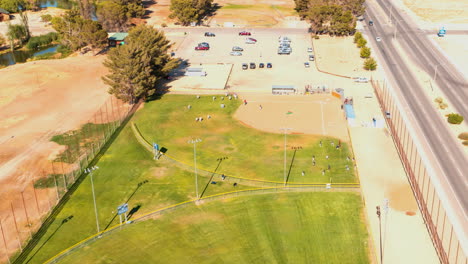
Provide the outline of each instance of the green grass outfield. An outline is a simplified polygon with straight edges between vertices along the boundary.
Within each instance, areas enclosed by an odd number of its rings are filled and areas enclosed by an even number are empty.
[[[214,263],[369,263],[366,228],[361,220],[362,210],[360,195],[356,193],[340,193],[287,193],[244,196],[218,201],[212,201],[175,210],[151,220],[133,224],[102,238],[86,247],[78,250],[60,261],[62,263]]]
[[[133,118],[144,135],[149,139],[156,140],[162,146],[168,148],[167,153],[183,160],[191,165],[193,160],[193,147],[186,141],[192,137],[199,137],[204,140],[196,146],[199,166],[214,170],[218,164],[217,157],[229,157],[221,162],[218,172],[246,177],[283,180],[283,152],[281,147],[283,143],[283,136],[279,134],[266,133],[245,127],[231,117],[239,105],[238,101],[225,100],[226,108],[221,109],[218,102],[214,104],[211,97],[204,97],[197,99],[193,96],[167,95],[160,99],[147,103]],[[151,211],[196,198],[193,170],[184,170],[170,162],[162,160],[154,161],[151,154],[138,143],[129,125],[127,125],[100,159],[97,165],[99,169],[93,173],[100,227],[100,231],[119,223],[119,218],[115,216],[117,206],[128,201],[129,209],[138,208],[133,218]],[[96,233],[96,226],[90,180],[87,176],[27,258],[28,263],[42,263],[63,250]],[[289,144],[302,145],[303,149],[297,151],[291,171],[291,178],[296,181],[301,169],[308,166],[310,171],[301,179],[311,182],[328,182],[329,175],[333,175],[334,182],[343,181],[353,182],[357,180],[352,171],[339,170],[335,167],[346,165],[347,145],[343,144],[342,151],[332,148],[323,137],[323,148],[318,145],[320,138],[306,135],[289,135],[288,140]],[[252,187],[240,185],[236,188],[220,180],[216,185],[209,184],[209,178],[199,177],[200,191],[207,186],[205,196],[219,193],[250,188]],[[316,153],[318,166],[324,162],[323,153],[329,153],[332,168],[325,177],[311,169],[310,160],[312,153]],[[207,111],[213,116],[211,120],[196,124],[191,115],[206,115]],[[291,165],[293,150],[288,149],[288,166]],[[188,103],[192,104],[192,113],[186,113]],[[62,222],[71,216],[70,221]]]
[[[260,131],[245,126],[233,118],[233,114],[241,104],[241,100],[221,100],[219,95],[213,102],[212,96],[203,96],[198,100],[195,95],[165,95],[162,99],[146,104],[144,108],[136,113],[134,120],[142,134],[149,142],[155,142],[168,149],[167,154],[188,164],[193,164],[193,145],[186,142],[193,138],[199,138],[203,141],[197,144],[197,161],[199,167],[208,170],[213,170],[217,167],[217,172],[232,176],[282,182],[284,178],[284,135]],[[354,171],[352,160],[347,160],[351,155],[348,143],[344,142],[339,150],[334,147],[338,144],[338,139],[308,135],[301,135],[293,134],[287,136],[287,171],[289,175],[288,183],[326,183],[331,181],[337,183],[349,183],[358,181]],[[229,157],[218,165],[217,159],[221,157]],[[204,117],[203,122],[196,122],[195,117]],[[312,156],[316,156],[316,166],[312,166]],[[291,147],[303,147],[296,151]],[[220,108],[221,103],[225,104],[226,108]],[[207,115],[211,115],[212,119],[207,119]],[[319,144],[321,140],[323,144],[321,148]],[[346,170],[347,164],[351,170]],[[322,176],[322,170],[327,172]],[[306,176],[301,176],[303,170]],[[329,171],[328,165],[332,166]]]

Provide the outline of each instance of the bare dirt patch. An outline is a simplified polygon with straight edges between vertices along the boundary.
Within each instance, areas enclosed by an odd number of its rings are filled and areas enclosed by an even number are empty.
[[[160,179],[166,177],[167,175],[168,168],[164,167],[156,167],[158,168],[153,168],[151,172],[151,174],[157,178],[158,179]]]
[[[341,101],[329,95],[288,96],[258,95],[245,95],[241,98],[247,99],[247,105],[241,105],[235,114],[235,117],[248,126],[264,131],[276,133],[281,133],[280,128],[285,127],[291,128],[290,133],[297,133],[312,134],[335,137],[345,141],[349,140],[347,129],[347,124],[342,111],[340,108]]]
[[[35,12],[31,11],[26,11],[28,17],[29,27],[32,35],[35,36],[44,34],[55,31],[49,23],[42,21],[41,16],[47,14],[54,16],[58,16],[66,12],[66,10],[57,8],[49,8]],[[5,22],[0,22],[0,32],[2,35],[6,35],[8,24]],[[11,21],[10,19],[11,24],[20,24],[20,19],[18,14],[15,14],[15,16]]]
[[[405,5],[421,19],[425,21],[443,23],[459,24],[468,23],[468,2],[463,0],[446,0],[442,1],[436,0],[402,0]]]

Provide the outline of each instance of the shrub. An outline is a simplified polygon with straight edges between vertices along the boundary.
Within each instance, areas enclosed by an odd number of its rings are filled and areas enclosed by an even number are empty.
[[[167,27],[167,24],[166,23],[162,23],[161,26],[163,27]]]
[[[459,139],[464,140],[468,140],[468,132],[462,132],[464,133],[460,133],[458,137]]]
[[[357,43],[359,39],[362,39],[363,37],[361,32],[356,32],[354,36],[354,43]]]
[[[41,20],[44,22],[50,22],[52,19],[52,15],[48,14],[43,15],[41,16]]]
[[[315,39],[319,39],[319,35],[315,35],[314,38]]]
[[[462,142],[463,145],[468,146],[468,140],[466,140]]]
[[[444,110],[445,109],[449,106],[445,103],[440,103],[439,105],[440,109]]]
[[[434,101],[439,104],[443,103],[443,99],[441,97],[437,97]]]
[[[369,58],[364,61],[364,69],[367,70],[372,70],[370,71],[376,70],[377,66],[377,64],[375,60],[371,57]]]
[[[462,123],[464,119],[463,116],[460,115],[455,113],[452,113],[447,116],[447,121],[452,124],[460,124]]]
[[[50,33],[43,35],[32,37],[30,39],[26,45],[27,49],[32,50],[34,50],[42,46],[45,46],[50,44],[58,39],[58,34],[55,32],[50,32]]]
[[[366,47],[362,47],[360,51],[360,57],[363,58],[369,58],[371,54],[371,52],[370,48]]]
[[[362,48],[362,47],[366,46],[367,42],[364,38],[362,38],[357,41],[357,46],[358,48]]]

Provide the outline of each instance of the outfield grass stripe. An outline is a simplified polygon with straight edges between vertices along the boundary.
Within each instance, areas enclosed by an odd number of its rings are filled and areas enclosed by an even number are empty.
[[[152,153],[152,147],[151,145],[140,132],[135,123],[132,122],[132,130],[138,142],[146,149]],[[226,177],[228,177],[241,180],[258,182],[271,184],[280,185],[284,184],[284,182],[272,181],[263,180],[246,178],[225,174]],[[192,165],[186,163],[166,153],[162,153],[164,158],[166,157],[174,161],[189,167],[193,169]],[[295,186],[295,185],[299,186],[318,185],[324,186],[327,183],[288,183],[287,185]],[[349,185],[359,187],[359,183],[332,183],[333,186],[342,185]],[[197,167],[197,169],[210,173],[219,175],[219,173],[208,169]]]

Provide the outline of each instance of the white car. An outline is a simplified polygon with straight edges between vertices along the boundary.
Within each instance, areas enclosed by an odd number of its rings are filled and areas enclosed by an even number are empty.
[[[312,53],[313,51],[313,49],[312,48],[308,48],[307,51],[308,53]]]
[[[242,52],[236,51],[234,51],[229,53],[231,54],[229,55],[234,56],[242,56]]]
[[[379,42],[381,41],[381,38],[380,37],[376,37],[376,41]]]
[[[305,62],[304,65],[307,69],[308,68],[310,67],[310,63],[309,62]]]
[[[258,41],[256,39],[250,38],[246,38],[245,43],[248,44],[254,44]]]

